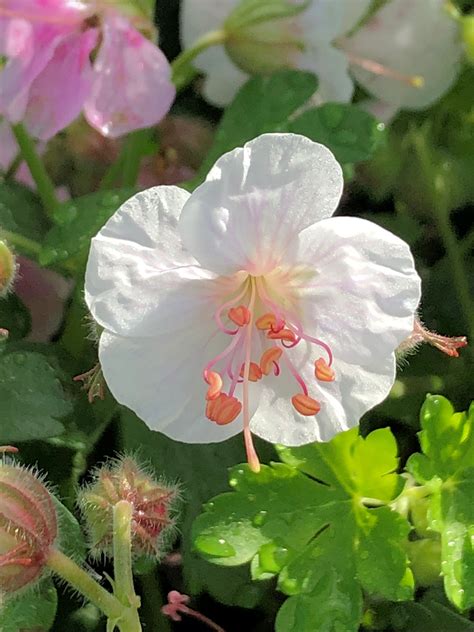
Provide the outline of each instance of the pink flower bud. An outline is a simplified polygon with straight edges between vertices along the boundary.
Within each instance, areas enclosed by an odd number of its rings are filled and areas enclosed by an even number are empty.
[[[113,539],[113,507],[120,501],[126,500],[133,506],[132,527],[132,549],[135,554],[145,554],[155,556],[161,556],[174,531],[176,502],[179,496],[179,491],[176,485],[169,485],[160,480],[156,480],[130,457],[121,457],[116,460],[97,469],[94,481],[79,493],[78,502],[88,529],[92,554],[96,556],[111,556]]]
[[[56,510],[50,492],[38,476],[4,456],[0,461],[0,594],[10,594],[36,581],[42,574],[49,551],[58,534]],[[1,452],[13,452],[14,448],[2,447]]]

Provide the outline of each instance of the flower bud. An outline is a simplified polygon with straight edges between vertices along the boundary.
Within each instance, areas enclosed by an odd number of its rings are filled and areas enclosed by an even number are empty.
[[[94,476],[94,481],[80,492],[78,502],[88,530],[92,555],[99,557],[103,555],[111,558],[113,550],[113,509],[117,502],[125,500],[133,506],[132,521],[132,553],[139,555],[143,554],[159,557],[165,552],[165,547],[173,535],[175,522],[175,506],[179,496],[179,491],[177,485],[169,485],[160,480],[156,480],[130,457],[122,457],[97,469]]]
[[[50,548],[56,539],[58,532],[56,511],[51,494],[38,476],[4,456],[0,461],[0,594],[10,594],[36,581],[42,574]],[[14,450],[11,448],[0,448],[2,452]]]
[[[267,74],[279,69],[295,66],[297,58],[304,49],[304,45],[301,30],[297,22],[293,17],[307,8],[309,2],[305,0],[242,0],[230,15],[224,25],[226,33],[225,47],[229,56],[241,69],[250,74]]]
[[[0,241],[0,297],[5,296],[10,290],[15,279],[17,267],[16,263],[16,259],[13,253],[3,241]]]

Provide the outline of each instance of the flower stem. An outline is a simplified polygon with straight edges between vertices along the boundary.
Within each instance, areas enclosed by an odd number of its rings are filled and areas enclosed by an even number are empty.
[[[142,632],[141,626],[136,608],[126,607],[117,597],[106,590],[85,571],[71,559],[56,549],[52,548],[49,553],[46,563],[48,567],[80,593],[88,600],[103,612],[112,624],[119,628],[120,632]]]
[[[47,214],[50,218],[59,204],[55,192],[54,185],[46,170],[42,160],[37,151],[36,145],[22,124],[12,125],[12,129],[23,157],[28,166]]]
[[[210,47],[224,43],[227,37],[225,30],[221,29],[220,30],[210,31],[196,41],[193,46],[183,51],[171,64],[172,70],[172,80],[178,90],[185,88],[196,74],[191,65],[192,60],[196,58],[201,52]]]
[[[132,505],[125,500],[121,500],[113,507],[113,539],[115,595],[124,605],[131,605],[136,599],[133,582],[131,548],[131,523],[133,511]]]
[[[84,570],[71,559],[59,551],[53,548],[50,552],[46,562],[47,566],[95,605],[109,618],[115,620],[120,620],[124,613],[124,608],[119,600],[105,589],[98,583]]]
[[[7,241],[10,245],[15,247],[19,249],[23,254],[31,255],[36,259],[41,250],[41,245],[37,242],[23,236],[18,233],[0,228],[0,239]]]
[[[138,178],[142,154],[141,145],[142,147],[142,130],[138,130],[138,131],[130,133],[124,142],[122,161],[122,187],[135,187]]]

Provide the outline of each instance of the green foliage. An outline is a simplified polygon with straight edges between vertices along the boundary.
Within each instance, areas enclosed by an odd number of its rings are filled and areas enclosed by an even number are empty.
[[[8,183],[0,182],[0,228],[17,233],[30,239],[38,240],[39,236],[44,234],[46,226],[41,206],[37,197],[31,190],[15,183]]]
[[[379,145],[383,134],[383,128],[375,118],[352,105],[344,104],[328,104],[315,108],[307,109],[300,114],[298,110],[307,108],[308,101],[317,90],[318,83],[316,77],[310,73],[284,70],[268,76],[257,76],[250,79],[240,90],[230,106],[226,110],[216,133],[214,143],[191,186],[196,186],[204,179],[213,163],[224,153],[237,147],[265,132],[292,132],[304,135],[329,147],[340,161],[346,164],[369,159]]]
[[[131,411],[123,410],[121,416],[121,430],[123,446],[128,451],[137,451],[139,455],[152,463],[158,472],[165,472],[167,477],[180,481],[183,491],[184,501],[178,527],[182,535],[181,544],[181,553],[183,557],[183,569],[186,589],[191,595],[206,591],[224,603],[250,608],[255,607],[259,602],[266,587],[253,584],[246,569],[237,569],[237,572],[224,569],[211,567],[192,550],[191,531],[192,522],[199,513],[203,504],[213,495],[224,490],[226,486],[225,473],[226,469],[243,458],[244,454],[241,438],[237,437],[221,444],[199,445],[189,445],[173,441],[160,433],[152,432]]]
[[[425,485],[430,492],[427,514],[429,527],[441,535],[441,567],[447,596],[457,608],[463,610],[474,606],[474,405],[465,413],[455,413],[449,401],[440,396],[428,396],[421,410],[421,424],[420,441],[423,453],[412,455],[408,462],[407,467],[418,483]]]
[[[33,630],[39,630],[46,632],[51,629],[56,615],[57,605],[58,599],[56,589],[53,583],[50,579],[45,579],[37,586],[23,592],[17,597],[7,600],[4,605],[0,606],[0,610],[1,632],[15,632]]]
[[[16,294],[12,293],[0,298],[0,327],[7,329],[9,332],[9,340],[17,340],[23,338],[29,333],[31,326],[31,318],[29,312],[26,307]]]
[[[404,481],[395,471],[398,465],[396,441],[388,429],[377,430],[363,439],[355,429],[338,435],[328,444],[314,444],[298,448],[279,448],[282,462],[263,467],[259,474],[252,473],[246,465],[231,468],[230,483],[235,491],[215,497],[205,507],[205,512],[194,522],[193,535],[195,547],[205,559],[222,566],[233,566],[250,562],[254,579],[265,579],[278,574],[278,588],[290,597],[278,614],[277,631],[357,630],[362,614],[362,591],[392,600],[411,599],[413,592],[413,579],[404,547],[410,527],[406,519],[387,506],[403,489]]]
[[[310,109],[304,112],[294,120],[290,122],[288,131],[304,135],[315,141],[319,142],[330,148],[339,162],[343,164],[352,163],[368,160],[379,147],[384,136],[385,126],[381,123],[377,123],[373,116],[355,106],[349,104],[329,103],[316,108]]]
[[[91,238],[95,235],[122,203],[132,196],[135,191],[132,187],[118,190],[92,193],[65,203],[58,208],[56,212],[57,224],[46,234],[42,250],[39,256],[40,265],[51,265],[60,263],[65,261],[76,260],[82,261],[87,255]]]
[[[12,443],[55,436],[63,433],[64,427],[59,420],[71,411],[71,404],[66,398],[55,371],[46,358],[40,353],[16,351],[0,355],[0,394],[1,410],[0,443]]]

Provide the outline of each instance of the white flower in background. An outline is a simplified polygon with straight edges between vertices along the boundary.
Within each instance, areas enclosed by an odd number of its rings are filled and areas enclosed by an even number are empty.
[[[204,182],[192,194],[173,186],[156,187],[135,195],[120,208],[92,241],[86,274],[86,301],[95,320],[105,328],[100,340],[99,357],[106,381],[117,400],[131,408],[152,428],[180,441],[203,443],[221,441],[243,430],[250,465],[258,470],[251,432],[275,444],[298,445],[318,440],[329,440],[333,435],[357,424],[363,414],[386,397],[395,379],[395,348],[412,333],[421,286],[408,245],[391,233],[366,220],[349,217],[330,218],[340,200],[343,184],[341,168],[327,148],[295,134],[266,134],[220,157]]]
[[[388,104],[401,108],[416,109],[425,108],[441,97],[455,81],[463,54],[459,26],[446,9],[446,0],[392,0],[385,5],[360,29],[343,45],[348,54],[356,58],[372,60],[403,75],[419,76],[423,81],[423,85],[417,88],[404,81],[398,81],[381,73],[371,72],[356,64],[351,67],[353,76],[372,94]]]
[[[370,0],[308,0],[308,8],[288,18],[261,23],[246,31],[245,37],[239,41],[240,50],[246,47],[246,55],[232,55],[233,43],[209,48],[196,57],[195,66],[206,75],[203,90],[208,101],[220,106],[228,104],[251,73],[266,72],[280,68],[292,68],[314,72],[319,78],[318,101],[349,102],[354,88],[352,76],[366,89],[376,97],[396,108],[423,108],[438,99],[455,80],[462,55],[459,27],[445,9],[445,0],[390,0],[350,37],[345,37],[359,22],[370,7]],[[232,11],[240,4],[240,0],[182,0],[181,27],[183,46],[190,47],[202,36],[209,31],[222,28]]]
[[[240,87],[247,80],[250,73],[287,67],[315,72],[319,79],[318,95],[324,100],[347,102],[352,98],[353,84],[348,72],[348,62],[345,55],[331,44],[336,38],[345,34],[355,25],[370,4],[370,0],[352,0],[349,4],[339,0],[312,0],[305,10],[287,18],[258,24],[246,33],[248,52],[244,70],[233,62],[224,46],[214,46],[201,53],[193,64],[206,75],[203,91],[206,98],[215,105],[224,106],[230,102]],[[240,4],[240,0],[184,0],[181,4],[181,29],[183,48],[189,48],[202,36],[210,31],[221,29],[233,10]],[[272,67],[266,68],[269,60],[273,60]],[[244,56],[240,55],[240,62],[244,61]],[[233,41],[228,48],[233,48]]]

